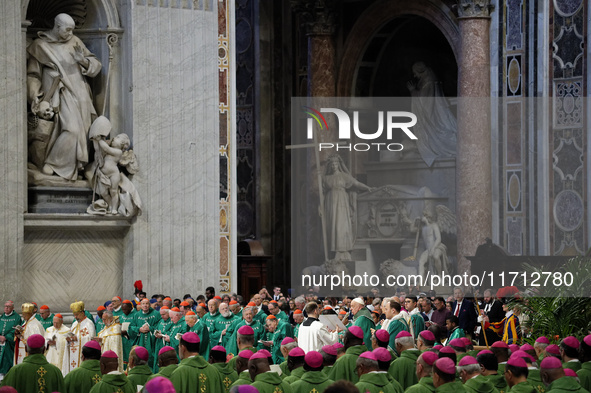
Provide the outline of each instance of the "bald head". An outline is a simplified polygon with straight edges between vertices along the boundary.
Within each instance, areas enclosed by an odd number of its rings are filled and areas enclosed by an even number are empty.
[[[115,371],[118,369],[118,359],[116,358],[105,357],[101,357],[100,361],[100,365],[101,373],[104,375],[110,372]]]
[[[254,359],[250,359],[248,363],[248,369],[252,380],[254,381],[256,376],[262,373],[270,371],[270,369],[269,362],[267,358],[258,358]]]
[[[170,350],[168,351],[161,353],[163,354],[158,355],[158,366],[162,368],[173,364],[178,364],[178,359],[175,351],[174,350]]]
[[[74,27],[75,26],[75,22],[71,16],[65,13],[61,13],[56,16],[54,20],[54,25],[59,26],[70,26]]]

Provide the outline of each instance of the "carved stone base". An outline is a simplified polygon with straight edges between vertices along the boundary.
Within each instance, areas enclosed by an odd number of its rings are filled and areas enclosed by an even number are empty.
[[[49,187],[30,187],[28,190],[28,200],[29,204],[28,209],[28,213],[59,213],[82,214],[86,213],[87,208],[92,202],[92,190],[88,188]]]
[[[41,172],[35,165],[28,163],[27,173],[27,177],[28,185],[31,186],[69,188],[84,188],[82,189],[90,188],[88,181],[84,179],[73,181],[64,179],[58,176],[52,175],[46,175]]]

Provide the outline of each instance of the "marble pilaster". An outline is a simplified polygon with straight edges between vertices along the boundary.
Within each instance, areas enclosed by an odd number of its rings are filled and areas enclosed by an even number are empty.
[[[492,212],[491,147],[490,124],[490,70],[489,35],[491,6],[490,1],[476,0],[460,0],[458,5],[460,30],[461,50],[459,64],[458,87],[458,125],[456,171],[456,209],[458,228],[458,272],[470,271],[470,262],[464,257],[474,255],[478,246],[492,236]]]

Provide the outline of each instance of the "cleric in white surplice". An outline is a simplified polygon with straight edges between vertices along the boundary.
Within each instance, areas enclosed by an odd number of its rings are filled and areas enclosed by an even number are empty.
[[[318,306],[315,302],[310,302],[304,307],[308,317],[301,325],[298,332],[298,346],[306,352],[306,353],[310,351],[318,351],[325,345],[334,345],[338,340],[338,331],[330,332],[326,326],[318,320],[320,314],[320,310]]]

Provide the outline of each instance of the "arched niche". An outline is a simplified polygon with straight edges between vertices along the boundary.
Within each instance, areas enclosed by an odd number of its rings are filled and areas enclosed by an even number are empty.
[[[27,47],[36,37],[39,31],[52,29],[53,20],[58,13],[68,13],[73,17],[76,23],[76,28],[74,32],[85,44],[90,51],[102,62],[102,68],[100,74],[89,80],[90,85],[93,93],[94,103],[97,113],[108,115],[113,125],[113,129],[123,130],[122,111],[123,93],[121,89],[122,81],[122,39],[123,30],[115,0],[21,0],[22,25],[26,30],[26,43]],[[110,53],[107,39],[109,35],[116,37],[110,41],[115,43],[112,47],[112,60],[109,64]],[[107,77],[110,68],[108,101],[105,100]]]
[[[413,39],[413,37],[404,36],[404,31],[412,30],[412,23],[418,23],[427,26],[432,26],[433,30],[438,32],[438,38],[442,38],[446,41],[456,63],[459,57],[460,45],[459,29],[456,17],[446,5],[436,0],[416,0],[412,1],[397,0],[393,1],[380,1],[375,3],[361,15],[351,30],[345,43],[337,84],[337,96],[356,96],[357,81],[359,77],[367,77],[359,74],[360,68],[364,63],[364,57],[373,54],[374,61],[380,60],[379,55],[383,60],[384,50],[395,36],[405,39]],[[369,77],[375,79],[377,69],[374,69]]]

